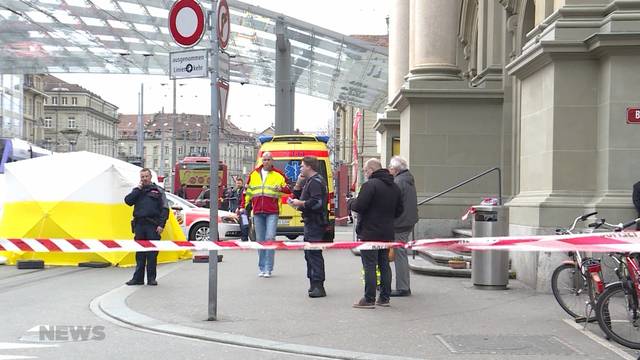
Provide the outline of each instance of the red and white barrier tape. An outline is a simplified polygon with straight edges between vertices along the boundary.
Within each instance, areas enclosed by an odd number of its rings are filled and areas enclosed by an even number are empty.
[[[458,239],[442,239],[420,240],[411,243],[408,247],[415,249],[424,248],[444,248],[456,250],[493,250],[526,251],[560,252],[577,251],[610,252],[640,252],[640,231],[631,231],[629,232],[591,233],[585,234],[557,235],[512,236]]]
[[[367,250],[400,247],[411,249],[491,250],[560,252],[569,251],[617,252],[640,252],[640,231],[627,232],[601,233],[567,235],[550,235],[473,238],[464,239],[456,238],[417,240],[407,244],[396,242],[301,242],[274,241],[258,243],[237,240],[216,242],[202,241],[193,242],[183,241],[116,240],[78,239],[0,239],[0,251],[45,252],[107,252],[203,250],[261,250],[265,249],[284,250],[314,250],[347,249]]]
[[[258,243],[237,240],[213,242],[207,241],[160,241],[138,240],[107,240],[87,239],[83,240],[75,239],[0,239],[0,251],[45,252],[113,252],[122,251],[126,252],[139,251],[169,251],[192,250],[264,250],[268,249],[279,250],[313,250],[336,249],[348,249],[369,250],[403,246],[403,243],[381,242],[338,242],[334,243],[306,242],[289,242],[275,241]]]

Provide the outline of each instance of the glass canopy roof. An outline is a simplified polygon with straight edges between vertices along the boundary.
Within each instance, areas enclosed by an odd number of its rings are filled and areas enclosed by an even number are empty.
[[[182,50],[172,41],[167,24],[168,12],[174,0],[1,0],[0,5],[0,73],[120,73],[161,75],[169,72],[169,52]],[[291,49],[292,74],[297,92],[380,112],[386,102],[387,82],[387,49],[255,6],[232,0],[228,0],[231,12],[232,31],[227,52],[231,55],[229,76],[231,81],[274,87],[275,81],[276,20],[282,21],[287,25]],[[208,31],[197,49],[208,47]],[[211,9],[210,0],[200,0],[205,9]]]

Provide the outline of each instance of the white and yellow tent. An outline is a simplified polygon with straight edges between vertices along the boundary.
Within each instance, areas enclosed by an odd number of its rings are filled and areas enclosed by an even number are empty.
[[[62,238],[85,239],[133,239],[130,223],[133,209],[124,203],[124,198],[139,182],[139,167],[114,158],[87,152],[75,152],[56,154],[7,164],[4,179],[4,201],[0,229],[0,238]],[[135,264],[135,254],[125,252],[103,253],[42,253],[0,252],[0,256],[8,258],[7,265],[22,259],[43,259],[48,265],[76,265],[81,262],[92,261],[105,261],[117,266],[130,266]],[[170,216],[162,236],[163,240],[185,240],[185,236],[171,211]],[[168,262],[192,257],[189,251],[175,252],[161,252],[157,261]],[[154,173],[153,180],[158,181]]]

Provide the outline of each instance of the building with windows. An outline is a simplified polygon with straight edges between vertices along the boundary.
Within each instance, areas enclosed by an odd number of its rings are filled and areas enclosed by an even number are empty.
[[[44,103],[47,97],[44,91],[44,75],[38,74],[23,75],[23,112],[22,139],[34,144],[42,145],[44,137]]]
[[[23,92],[22,76],[18,75],[4,74],[0,74],[0,137],[14,137],[21,138],[23,135],[23,114],[22,110]]]
[[[334,160],[336,164],[345,164],[350,169],[349,173],[353,174],[353,166],[357,166],[358,178],[359,185],[364,181],[361,171],[362,166],[367,159],[374,158],[380,159],[380,153],[377,141],[377,134],[374,126],[379,115],[375,112],[351,106],[334,103],[335,119],[335,141],[333,148]]]
[[[495,166],[502,169],[508,227],[510,235],[549,234],[557,227],[566,226],[578,215],[593,211],[603,218],[625,220],[637,217],[631,199],[632,185],[639,180],[640,146],[640,126],[634,123],[630,110],[640,107],[638,96],[640,92],[638,44],[640,1],[588,0],[395,0],[391,3],[390,26],[388,99],[387,108],[377,127],[386,144],[399,135],[400,154],[408,159],[420,197],[430,196]],[[460,226],[460,217],[467,207],[497,193],[497,179],[493,174],[458,189],[420,208],[420,221],[416,236],[451,235],[451,227]],[[511,253],[512,265],[519,279],[540,290],[548,291],[550,272],[560,262],[561,254]],[[383,148],[388,157],[392,148]]]
[[[173,119],[174,114],[159,113],[155,114],[144,114],[143,119],[145,132],[144,136],[143,165],[153,169],[160,175],[169,176],[175,164],[171,164],[172,155]],[[239,176],[244,178],[254,167],[257,146],[254,134],[243,131],[236,127],[228,118],[220,134],[219,158],[228,166],[228,182],[232,183],[233,178]],[[209,116],[189,114],[177,114],[176,125],[176,159],[179,160],[187,156],[209,156]],[[138,156],[136,152],[138,115],[123,114],[119,115],[118,135],[118,157],[126,161],[130,161]]]
[[[118,114],[118,107],[106,101],[97,95],[75,84],[71,84],[50,75],[45,75],[43,78],[45,97],[43,126],[44,132],[42,144],[47,148],[55,151],[84,150],[110,156],[116,156],[116,145]]]

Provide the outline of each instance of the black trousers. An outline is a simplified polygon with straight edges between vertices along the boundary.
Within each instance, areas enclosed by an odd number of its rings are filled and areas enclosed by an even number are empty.
[[[361,250],[361,258],[364,270],[365,290],[364,296],[367,302],[374,302],[376,297],[377,280],[376,271],[376,265],[380,270],[381,279],[380,296],[380,300],[389,300],[391,289],[391,279],[392,281],[391,270],[389,264],[388,249],[383,249],[381,250]]]
[[[249,234],[250,226],[248,225],[240,225],[241,233],[241,240],[244,241],[248,241],[249,239]]]
[[[324,260],[322,250],[305,250],[304,253],[307,266],[307,276],[311,282],[325,282],[325,273]],[[304,241],[317,242],[321,240],[325,231],[324,226],[317,225],[305,222],[304,233]]]
[[[146,266],[147,282],[154,281],[156,280],[158,251],[147,251],[143,252],[136,252],[136,268],[132,280],[136,282],[144,282],[145,268]],[[156,231],[157,225],[146,223],[136,223],[134,228],[136,240],[160,240],[160,235]]]

